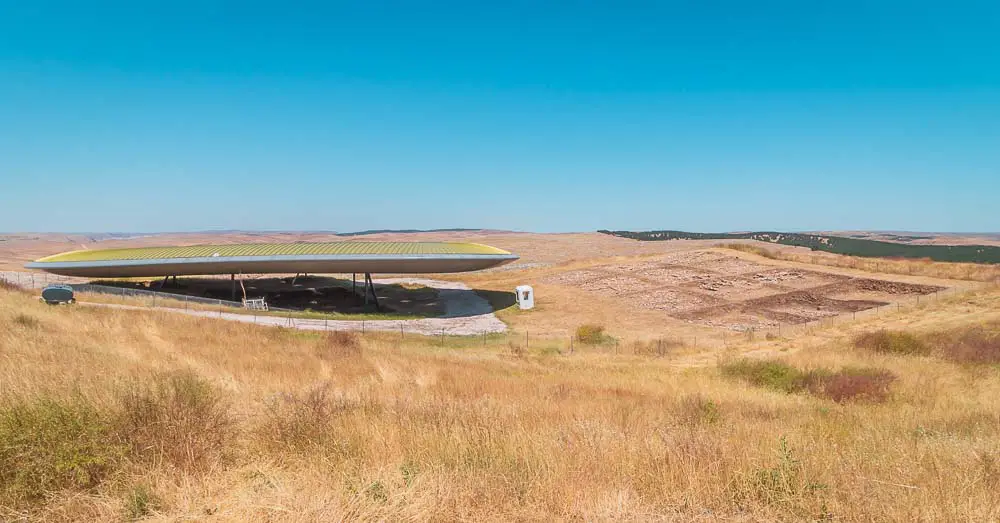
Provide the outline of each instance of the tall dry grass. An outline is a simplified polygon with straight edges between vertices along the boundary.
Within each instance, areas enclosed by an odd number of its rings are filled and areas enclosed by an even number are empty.
[[[605,519],[858,520],[994,520],[1000,516],[1000,378],[994,367],[959,365],[943,359],[856,350],[849,332],[801,342],[781,341],[797,350],[769,352],[768,358],[798,369],[878,368],[895,376],[881,401],[834,401],[823,396],[758,386],[724,376],[710,354],[708,366],[678,368],[672,360],[642,351],[543,353],[527,347],[519,354],[458,340],[446,346],[413,337],[310,333],[144,311],[45,306],[24,295],[0,292],[0,519],[67,521],[133,518],[319,521],[338,519],[430,520]],[[999,315],[995,293],[923,307],[907,320],[923,328]],[[759,342],[730,349],[762,351],[779,342]]]

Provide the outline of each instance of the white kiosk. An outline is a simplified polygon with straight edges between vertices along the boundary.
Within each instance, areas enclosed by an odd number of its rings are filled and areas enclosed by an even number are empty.
[[[518,305],[521,310],[528,310],[534,308],[534,296],[533,287],[526,285],[521,285],[516,287],[515,292]]]

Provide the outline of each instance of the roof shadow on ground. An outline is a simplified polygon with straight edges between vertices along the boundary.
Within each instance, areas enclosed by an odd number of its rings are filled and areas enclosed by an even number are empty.
[[[374,299],[365,302],[363,280],[354,285],[352,281],[322,276],[247,279],[243,282],[248,298],[264,298],[271,307],[323,313],[360,314],[375,312]],[[399,283],[374,283],[382,312],[414,318],[450,318],[478,316],[509,307],[517,302],[514,292],[461,289],[437,289],[417,284]],[[195,278],[179,278],[178,283],[158,281],[93,281],[99,284],[215,299],[240,301],[244,292],[239,284],[224,278]]]
[[[487,301],[490,305],[493,311],[500,311],[516,304],[516,294],[512,291],[502,291],[478,289],[472,291]]]

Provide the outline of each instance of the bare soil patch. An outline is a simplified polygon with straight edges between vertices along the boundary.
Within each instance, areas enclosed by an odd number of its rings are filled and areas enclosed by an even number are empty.
[[[929,294],[939,291],[944,287],[856,277],[840,274],[802,269],[777,267],[717,251],[687,250],[649,258],[595,265],[548,276],[542,282],[575,287],[588,292],[625,299],[632,308],[667,312],[671,317],[694,323],[740,330],[751,328],[774,327],[780,324],[799,324],[881,306],[903,298]]]

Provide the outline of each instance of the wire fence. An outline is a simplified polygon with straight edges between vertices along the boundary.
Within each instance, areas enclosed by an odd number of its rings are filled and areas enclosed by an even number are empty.
[[[69,278],[31,273],[0,272],[0,279],[26,289],[42,288],[51,283],[70,284],[76,292],[103,295],[121,298],[120,306],[132,308],[144,307],[186,312],[197,316],[214,317],[241,322],[317,331],[356,331],[378,337],[403,339],[415,335],[429,337],[444,346],[454,343],[466,346],[470,344],[507,349],[514,353],[524,350],[549,350],[563,354],[584,350],[621,354],[667,355],[678,348],[716,348],[756,341],[787,339],[811,333],[816,330],[870,320],[920,308],[974,290],[999,284],[974,285],[947,288],[934,293],[901,297],[888,304],[846,313],[816,309],[817,319],[803,323],[787,323],[762,321],[756,324],[702,324],[700,329],[687,329],[682,331],[665,326],[661,335],[652,335],[643,340],[624,342],[608,335],[597,343],[582,343],[569,331],[554,332],[511,330],[498,321],[489,328],[478,329],[463,318],[434,318],[391,320],[350,320],[310,317],[303,317],[304,311],[272,308],[270,313],[248,310],[240,302],[112,286],[72,283]]]
[[[240,309],[244,308],[242,302],[162,292],[140,289],[92,284],[74,284],[69,284],[75,292],[99,294],[132,298],[144,298],[155,303],[158,299],[163,307],[170,307],[170,301],[178,302]]]

